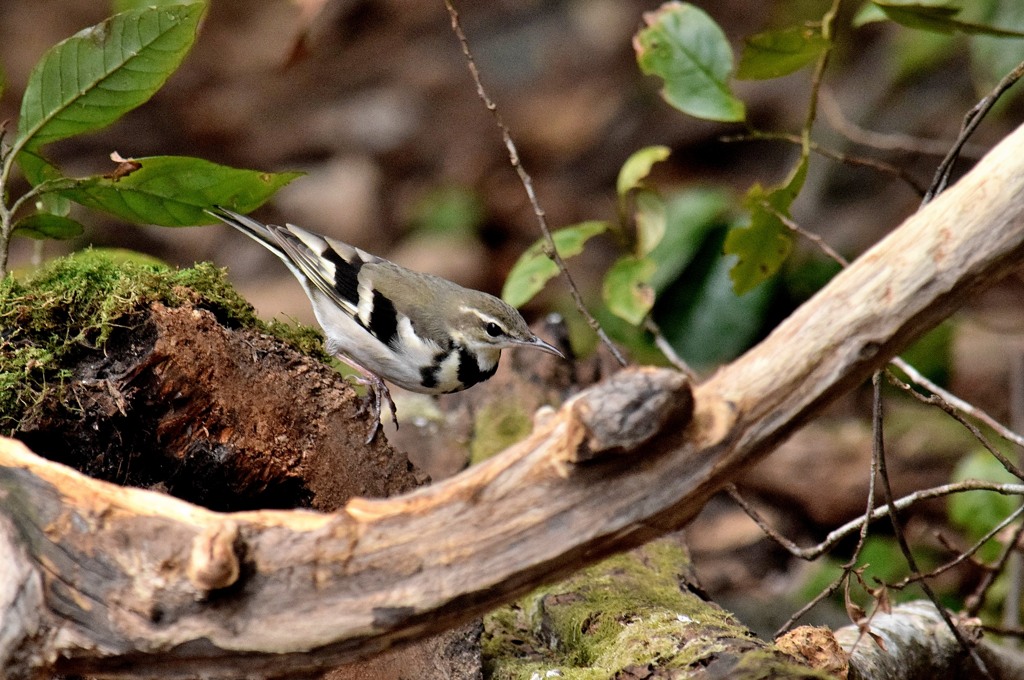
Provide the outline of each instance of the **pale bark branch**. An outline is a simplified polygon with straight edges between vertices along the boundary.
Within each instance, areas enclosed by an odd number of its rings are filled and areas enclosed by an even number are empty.
[[[40,670],[107,675],[142,673],[152,677],[300,673],[357,658],[452,625],[609,554],[641,544],[690,520],[714,493],[836,397],[861,382],[911,341],[1018,263],[1024,250],[1024,127],[1009,136],[970,173],[851,265],[755,348],[695,389],[692,418],[688,418],[689,387],[676,371],[630,368],[582,393],[537,424],[532,435],[500,455],[445,482],[389,500],[352,499],[338,514],[272,511],[220,515],[159,494],[86,479],[67,468],[42,460],[10,440],[0,448],[0,569],[0,664],[11,678],[29,678]],[[642,404],[646,410],[640,422],[629,413]],[[596,427],[615,420],[625,431]]]

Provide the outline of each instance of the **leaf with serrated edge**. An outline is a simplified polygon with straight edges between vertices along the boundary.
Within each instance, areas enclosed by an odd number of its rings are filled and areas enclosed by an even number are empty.
[[[265,203],[278,189],[303,174],[299,172],[269,173],[228,167],[197,158],[169,156],[132,159],[140,164],[140,169],[118,179],[100,176],[79,180],[74,187],[57,193],[88,207],[105,211],[132,222],[165,226],[188,226],[211,223],[216,220],[203,211],[213,205],[222,205],[246,214]]]
[[[756,184],[747,194],[745,202],[751,214],[750,225],[730,230],[724,245],[724,253],[738,256],[738,260],[730,272],[736,293],[741,295],[751,290],[776,273],[792,250],[793,235],[776,213],[788,216],[790,207],[803,185],[807,170],[807,158],[803,157],[784,184],[772,190],[767,190]]]
[[[519,307],[533,298],[546,284],[552,278],[558,275],[557,265],[545,254],[546,238],[536,242],[521,255],[508,275],[502,290],[502,298],[512,306]],[[608,229],[608,223],[603,221],[588,221],[556,230],[551,234],[560,257],[569,258],[582,252],[586,241]]]
[[[202,4],[188,4],[161,8],[147,8],[118,14],[59,43],[48,51],[30,75],[22,102],[16,146],[34,149],[44,144],[105,127],[149,99],[178,67],[193,44],[204,8]]]

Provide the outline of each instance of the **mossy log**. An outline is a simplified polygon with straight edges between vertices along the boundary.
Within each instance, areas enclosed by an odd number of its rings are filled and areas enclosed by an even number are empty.
[[[630,368],[586,390],[536,422],[533,433],[522,442],[451,479],[389,500],[351,499],[337,514],[273,511],[220,514],[153,492],[112,486],[37,457],[15,442],[4,442],[0,450],[0,553],[7,578],[0,580],[0,663],[11,678],[30,678],[44,671],[161,677],[239,674],[302,675],[458,624],[614,552],[635,547],[685,524],[710,496],[831,401],[864,380],[911,341],[957,308],[967,298],[1018,266],[1024,251],[1024,127],[1005,139],[964,178],[857,260],[753,349],[693,390],[675,371]]]
[[[707,599],[696,582],[680,535],[671,535],[624,554],[611,557],[562,581],[539,589],[511,605],[496,610],[484,618],[483,647],[489,676],[494,680],[514,680],[533,677],[557,677],[566,680],[704,678],[830,678],[846,668],[846,658],[836,643],[829,665],[812,669],[803,657],[795,657],[762,640],[727,611]]]

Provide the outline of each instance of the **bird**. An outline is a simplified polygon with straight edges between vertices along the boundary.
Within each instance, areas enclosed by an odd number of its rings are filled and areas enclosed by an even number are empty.
[[[496,296],[458,285],[439,276],[413,271],[343,242],[287,223],[283,226],[267,224],[215,204],[204,211],[245,234],[277,256],[301,283],[325,336],[327,353],[344,361],[359,373],[356,382],[368,388],[373,422],[365,443],[371,444],[380,428],[382,399],[389,406],[393,421],[398,426],[397,409],[385,381],[414,392],[434,394],[458,392],[489,379],[496,371],[502,349],[523,347],[536,349],[565,359],[563,352],[534,334],[518,310]]]

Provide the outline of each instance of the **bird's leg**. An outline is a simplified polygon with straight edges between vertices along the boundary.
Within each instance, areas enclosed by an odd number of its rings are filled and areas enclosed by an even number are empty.
[[[356,379],[357,383],[366,386],[368,390],[368,397],[372,406],[372,412],[373,424],[366,440],[367,445],[372,443],[381,425],[381,406],[382,398],[389,406],[394,424],[398,429],[397,408],[384,381],[374,374],[367,372],[366,376]]]
[[[368,387],[368,397],[372,411],[373,423],[365,443],[370,444],[374,439],[381,426],[381,407],[382,397],[389,406],[396,428],[400,426],[397,418],[397,409],[389,390],[383,380],[378,376],[347,357],[340,358],[355,369],[361,375],[355,379],[355,383]]]

